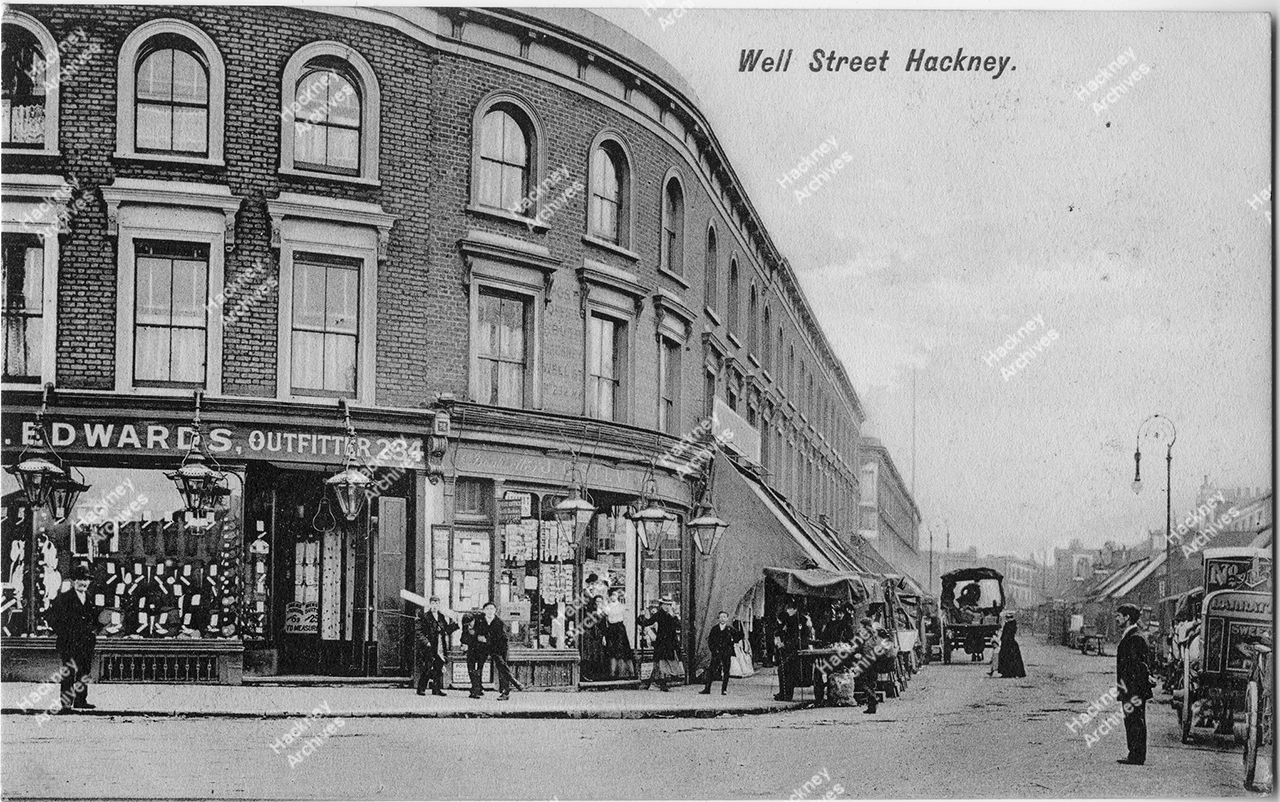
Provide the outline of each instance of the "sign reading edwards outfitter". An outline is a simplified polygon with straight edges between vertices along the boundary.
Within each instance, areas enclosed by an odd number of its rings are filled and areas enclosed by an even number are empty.
[[[278,461],[317,463],[340,463],[344,458],[345,433],[291,428],[247,427],[233,424],[228,426],[212,426],[205,429],[205,444],[211,454],[236,459],[268,459]],[[109,454],[143,453],[182,456],[190,446],[194,428],[166,422],[108,419],[91,422],[52,422],[49,429],[54,448],[80,449]],[[356,436],[356,456],[364,464],[379,467],[415,470],[426,468],[422,438],[371,436]],[[6,449],[37,444],[39,436],[36,421],[7,415],[3,422],[3,443]]]
[[[938,55],[928,53],[925,48],[911,50],[905,62],[904,72],[977,72],[996,73],[990,77],[997,80],[1008,70],[1015,71],[1016,67],[1009,64],[1012,56],[978,55],[966,54],[962,46],[953,54]],[[843,55],[837,50],[814,49],[807,65],[809,72],[887,72],[890,55],[887,49],[879,55]],[[777,56],[765,55],[764,49],[742,49],[740,57],[739,72],[787,72],[791,66],[794,49],[783,48]]]

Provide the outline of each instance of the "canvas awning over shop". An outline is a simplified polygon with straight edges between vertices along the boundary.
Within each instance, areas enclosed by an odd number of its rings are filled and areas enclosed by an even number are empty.
[[[1148,558],[1136,572],[1132,572],[1123,582],[1108,593],[1107,598],[1118,600],[1122,599],[1139,586],[1164,564],[1166,556],[1164,552],[1160,552],[1153,558]]]
[[[820,569],[794,569],[766,567],[763,574],[790,595],[813,597],[845,602],[856,605],[884,598],[884,581],[880,578],[861,573],[828,571]]]
[[[714,552],[706,559],[695,554],[693,620],[695,666],[704,663],[708,655],[706,637],[720,610],[735,611],[746,594],[762,580],[764,569],[772,567],[801,569],[818,568],[831,572],[858,572],[857,567],[834,539],[817,531],[795,512],[785,498],[768,487],[748,469],[737,465],[720,452],[714,459],[714,499],[718,515],[729,524]]]

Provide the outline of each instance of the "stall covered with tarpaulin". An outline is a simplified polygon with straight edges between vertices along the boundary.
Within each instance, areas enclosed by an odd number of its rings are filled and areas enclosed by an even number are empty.
[[[762,580],[764,569],[769,567],[820,568],[835,572],[856,570],[856,566],[836,543],[814,533],[782,497],[774,492],[747,468],[738,466],[723,453],[718,453],[711,468],[714,473],[714,499],[717,512],[729,525],[711,555],[694,563],[694,603],[692,607],[692,667],[699,667],[707,663],[709,656],[706,638],[721,609],[733,614],[741,602]]]
[[[836,572],[819,569],[800,569],[765,567],[764,574],[781,588],[787,594],[796,596],[817,597],[834,601],[841,601],[856,606],[883,600],[885,585],[881,578],[858,572]]]

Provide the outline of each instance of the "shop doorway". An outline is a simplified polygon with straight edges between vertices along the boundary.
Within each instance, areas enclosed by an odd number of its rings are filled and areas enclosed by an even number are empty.
[[[324,490],[324,474],[305,470],[276,470],[270,484],[274,524],[273,572],[274,576],[273,633],[278,652],[278,673],[288,675],[362,676],[368,674],[369,587],[367,549],[371,532],[370,505],[366,505],[355,521],[348,521]]]

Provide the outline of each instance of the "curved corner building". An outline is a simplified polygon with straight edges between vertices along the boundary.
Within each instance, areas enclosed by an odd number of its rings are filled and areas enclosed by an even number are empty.
[[[258,675],[406,676],[413,664],[411,606],[398,591],[437,594],[459,614],[493,600],[510,624],[512,663],[525,682],[539,687],[615,680],[584,647],[583,606],[607,588],[623,590],[623,623],[642,660],[651,654],[635,614],[669,594],[685,622],[686,655],[704,651],[706,619],[723,606],[750,620],[761,564],[847,567],[837,535],[857,530],[860,401],[683,78],[645,46],[586,10],[13,6],[3,16],[4,465],[11,468],[47,434],[56,454],[91,486],[63,520],[28,505],[13,475],[3,474],[6,672],[42,680],[58,666],[44,612],[73,564],[90,563],[103,615],[96,676],[105,681],[237,682]],[[209,518],[190,515],[171,477],[191,449],[198,391],[203,446],[229,478],[226,508]],[[372,488],[349,517],[324,482],[345,468],[348,444]],[[732,525],[714,549],[686,529],[711,475],[716,510]],[[631,518],[657,500],[672,519],[641,534]],[[556,518],[556,506],[571,496],[589,502],[586,514]]]

